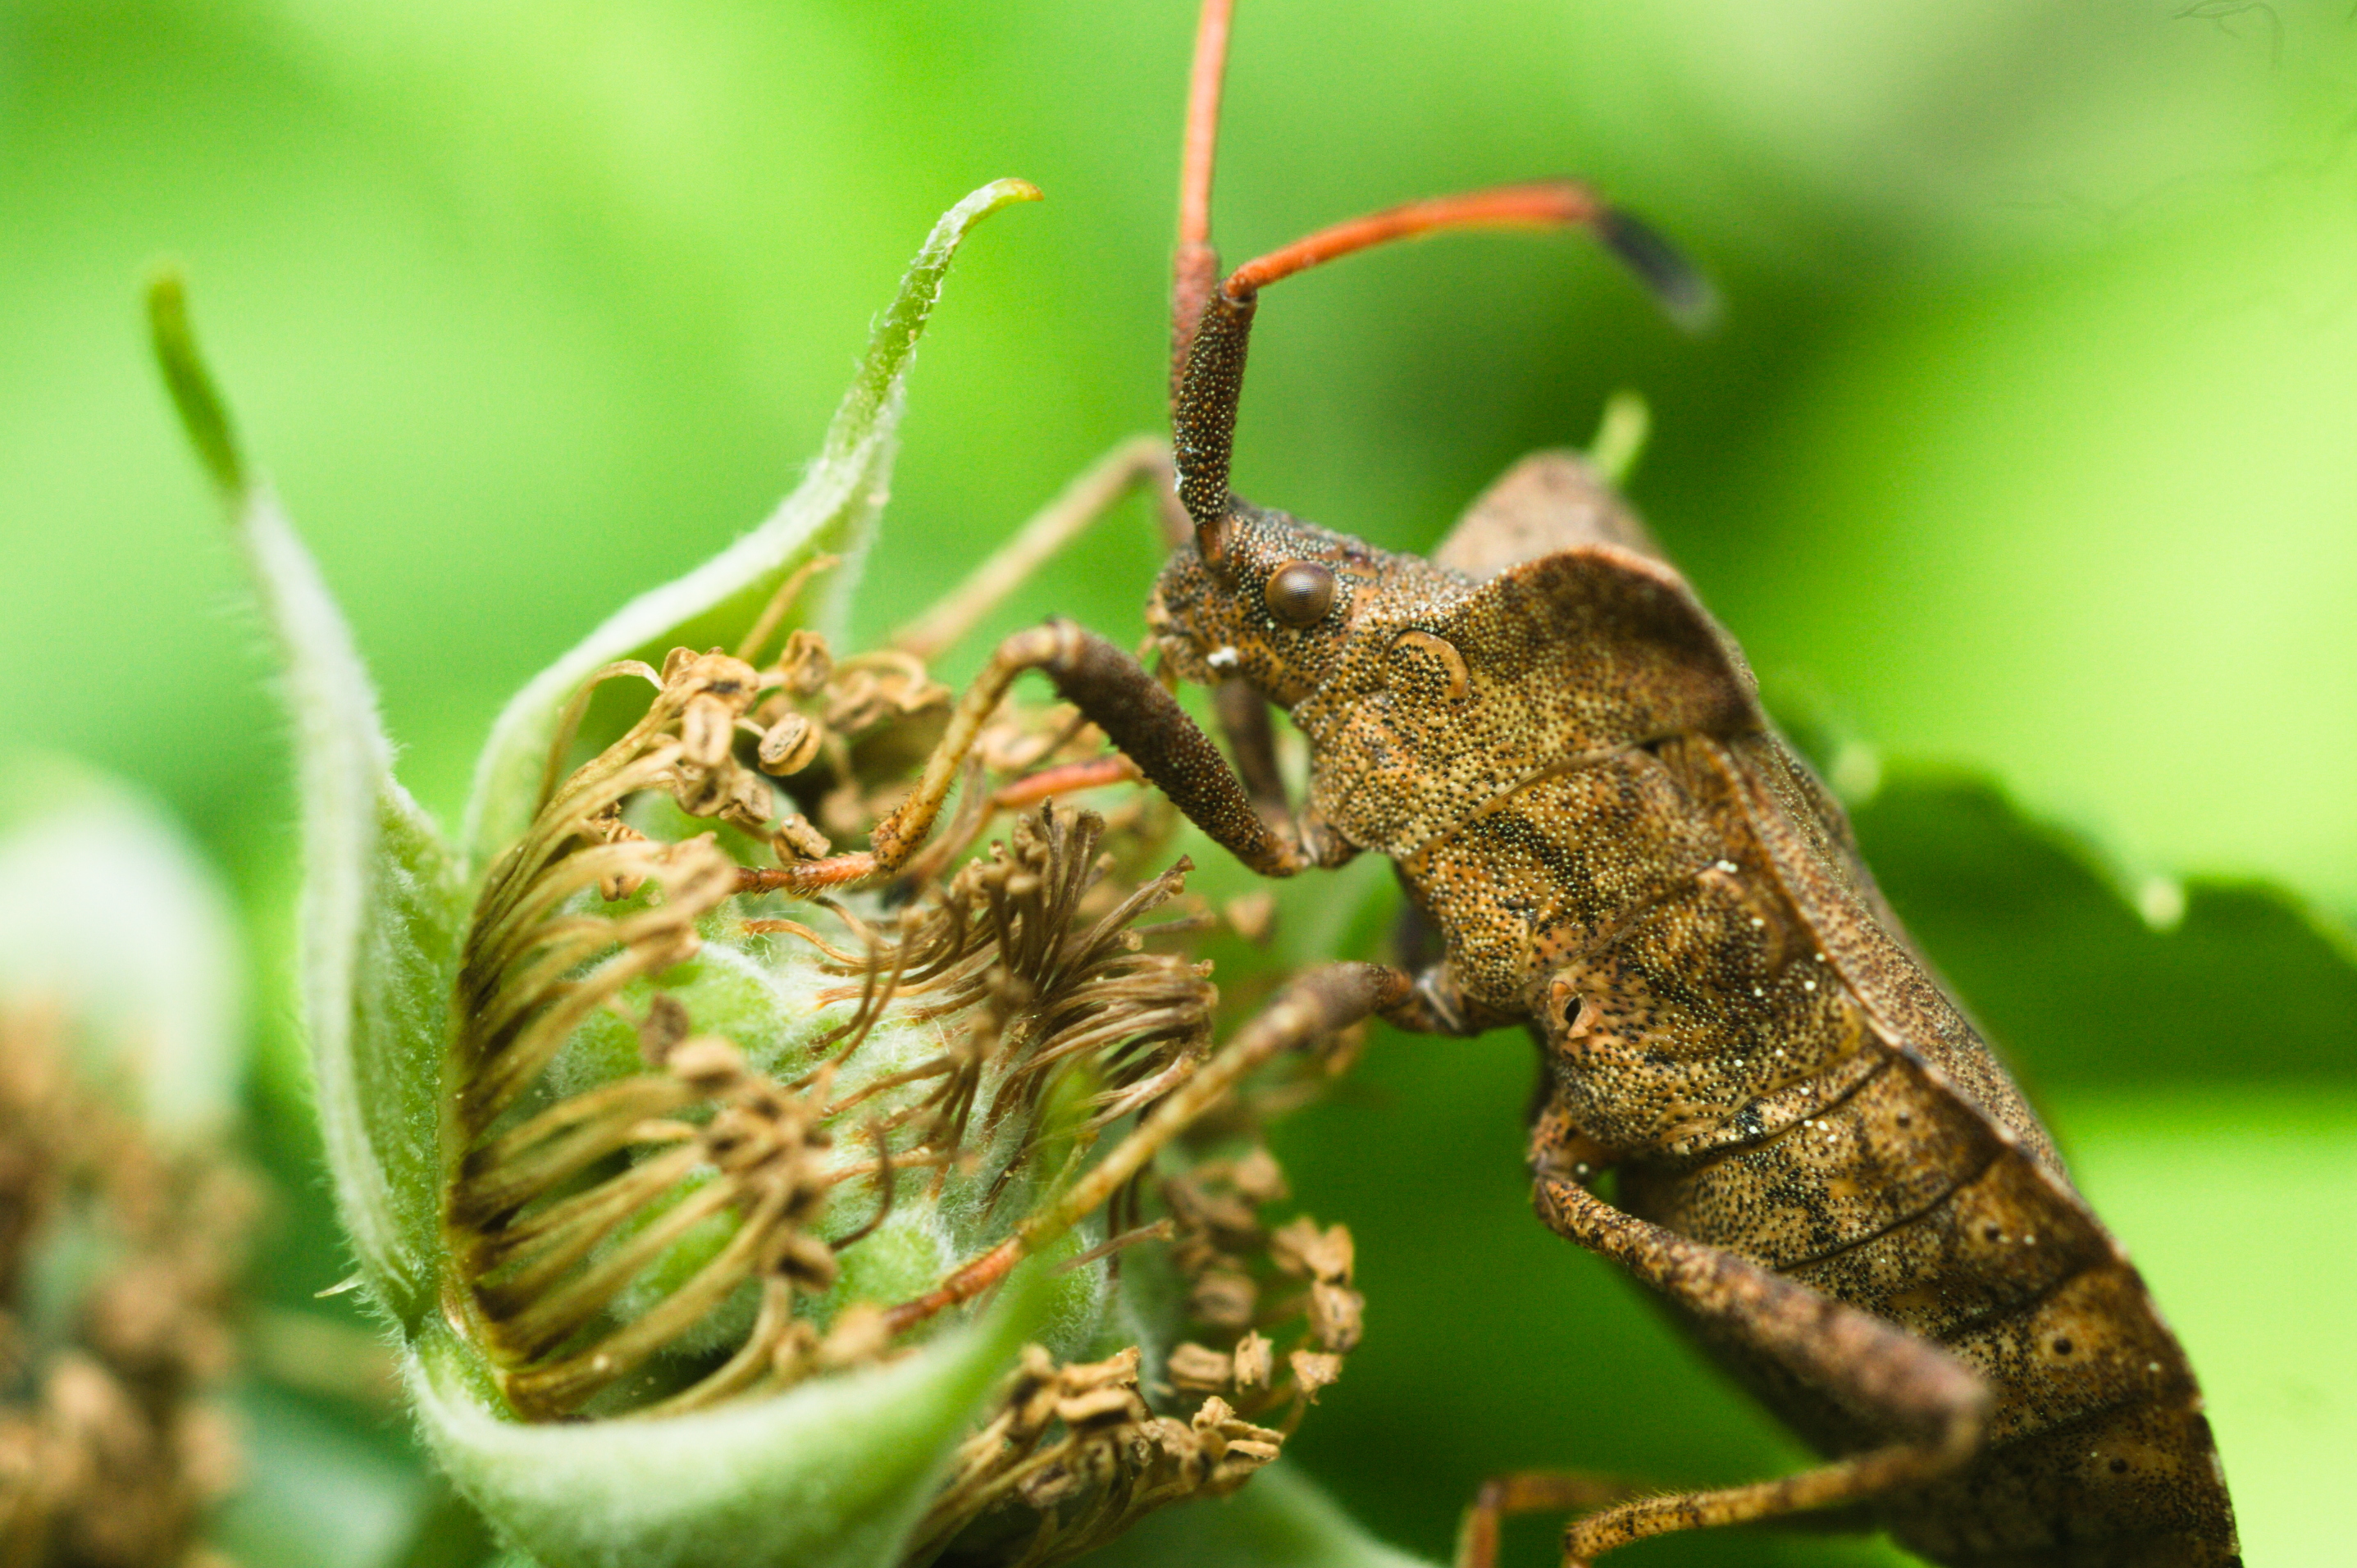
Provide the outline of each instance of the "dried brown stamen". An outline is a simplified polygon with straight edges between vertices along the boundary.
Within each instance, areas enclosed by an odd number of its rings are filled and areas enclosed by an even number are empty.
[[[1307,1405],[1339,1375],[1344,1354],[1356,1342],[1358,1298],[1348,1287],[1351,1261],[1348,1231],[1298,1220],[1273,1233],[1260,1225],[1256,1205],[1283,1196],[1283,1177],[1264,1149],[1232,1162],[1209,1164],[1162,1184],[1173,1215],[1157,1224],[1179,1234],[1171,1254],[1193,1284],[1222,1274],[1245,1282],[1255,1303],[1275,1294],[1259,1284],[1307,1278],[1324,1302],[1297,1294],[1221,1327],[1197,1320],[1228,1348],[1189,1340],[1173,1348],[1161,1369],[1165,1386],[1151,1399],[1134,1348],[1099,1363],[1060,1366],[1039,1346],[1028,1347],[988,1422],[959,1449],[952,1471],[907,1559],[923,1563],[957,1539],[962,1551],[988,1541],[992,1558],[1025,1568],[1064,1563],[1113,1539],[1146,1514],[1178,1501],[1229,1494],[1275,1456]],[[1306,1324],[1278,1378],[1275,1333],[1306,1316]],[[1283,1414],[1276,1425],[1256,1424],[1271,1411]]]
[[[1032,1155],[1055,1080],[1085,1062],[1099,1075],[1091,1127],[1126,1113],[1185,1076],[1208,1042],[1211,987],[1182,957],[1146,953],[1128,925],[1177,893],[1184,866],[1121,898],[1101,893],[1103,820],[1043,805],[1002,844],[878,929],[848,907],[829,908],[848,941],[797,921],[757,923],[809,940],[822,966],[857,982],[817,997],[852,1010],[809,1046],[800,1075],[783,1082],[752,1068],[728,1041],[693,1034],[684,1008],[661,989],[638,1019],[641,1053],[653,1070],[536,1104],[547,1069],[586,1022],[699,951],[701,926],[736,890],[736,868],[712,835],[667,843],[643,836],[623,816],[634,795],[665,794],[683,811],[763,834],[776,799],[737,753],[762,692],[825,698],[825,722],[853,726],[931,703],[907,656],[834,664],[821,642],[795,633],[780,665],[762,671],[728,654],[673,651],[661,672],[630,662],[602,671],[656,682],[649,714],[590,761],[551,787],[530,832],[489,877],[462,957],[452,1131],[460,1146],[446,1208],[476,1331],[520,1411],[544,1418],[571,1412],[640,1369],[748,1287],[759,1297],[748,1335],[726,1359],[648,1407],[670,1411],[791,1382],[885,1337],[880,1315],[849,1339],[847,1314],[823,1337],[792,1304],[834,1285],[836,1251],[876,1233],[890,1215],[902,1176],[926,1171],[936,1185],[979,1157],[974,1123],[985,1144],[1012,1119],[1021,1123],[997,1148],[995,1192]],[[955,1021],[936,1056],[836,1089],[888,1013],[903,1026]],[[729,1229],[649,1304],[648,1271],[716,1223]],[[836,1187],[857,1180],[877,1197],[865,1221],[824,1240]],[[832,1123],[857,1112],[872,1158],[838,1159]],[[584,703],[576,703],[558,744],[568,748]]]
[[[252,1180],[217,1153],[197,1147],[167,1153],[109,1097],[77,1080],[68,1057],[69,1021],[52,1009],[0,1002],[0,1342],[11,1353],[0,1408],[0,1561],[123,1568],[194,1559],[205,1514],[234,1484],[239,1448],[226,1416],[210,1396],[234,1359],[228,1317],[242,1273],[257,1197]],[[43,1294],[73,1280],[67,1300],[44,1304],[53,1326],[38,1332],[27,1322],[35,1254],[63,1227],[91,1238],[106,1262],[83,1271],[44,1271]]]
[[[1045,806],[1017,820],[1010,841],[961,869],[933,902],[894,940],[873,936],[858,959],[820,942],[823,961],[839,972],[858,972],[863,1014],[872,1006],[877,975],[891,972],[890,994],[905,1017],[918,1020],[973,1014],[963,1049],[909,1071],[943,1079],[926,1102],[939,1112],[919,1144],[945,1151],[963,1148],[983,1075],[996,1071],[1000,1080],[981,1122],[985,1137],[1015,1112],[1034,1119],[1061,1069],[1087,1059],[1102,1077],[1088,1124],[1097,1129],[1148,1103],[1188,1073],[1207,1045],[1213,991],[1200,969],[1174,955],[1145,953],[1132,925],[1183,888],[1186,860],[1080,926],[1103,869],[1096,855],[1105,825],[1096,815]],[[802,926],[776,921],[763,928],[817,937]],[[854,992],[821,993],[821,1000],[849,1000]]]
[[[524,1417],[666,1414],[787,1389],[805,1378],[884,1358],[931,1316],[909,1299],[968,1300],[986,1284],[968,1263],[932,1288],[889,1273],[893,1248],[843,1255],[887,1231],[992,1257],[1049,1247],[1097,1208],[1111,1239],[1074,1238],[1060,1269],[1177,1268],[1188,1342],[1064,1368],[1035,1350],[920,1530],[920,1559],[970,1525],[998,1532],[984,1555],[1040,1564],[1076,1555],[1168,1502],[1232,1490],[1269,1460],[1359,1335],[1346,1243],[1262,1226],[1258,1209],[1284,1182],[1264,1153],[1159,1179],[1145,1163],[1178,1125],[1209,1111],[1249,1123],[1231,1078],[1193,1080],[1209,1052],[1216,990],[1178,944],[1216,923],[1206,907],[1143,925],[1182,893],[1188,863],[1135,882],[1113,873],[1150,854],[1169,811],[1142,793],[1107,819],[1047,800],[1048,791],[1122,782],[1133,769],[1086,756],[1099,742],[1064,711],[995,716],[967,763],[956,822],[905,866],[894,888],[748,920],[725,908],[749,883],[725,846],[748,834],[782,863],[828,849],[797,806],[839,831],[864,831],[931,743],[946,695],[906,652],[836,660],[822,639],[794,631],[768,665],[716,650],[608,668],[656,687],[648,713],[589,761],[563,775],[588,697],[568,710],[532,830],[489,877],[462,951],[446,1221],[464,1286],[452,1305]],[[810,1024],[737,1044],[689,1012],[682,974],[713,933],[787,939],[790,976],[828,975],[785,1009]],[[634,1024],[645,1069],[556,1096],[552,1064],[610,1062],[614,1015]],[[1096,1134],[1177,1092],[1159,1122],[1071,1182]],[[834,1300],[869,1267],[887,1269],[892,1308]],[[724,830],[693,838],[658,828],[666,801]],[[1005,841],[972,853],[993,820],[1019,800]],[[755,655],[774,634],[774,615],[741,648]],[[952,1208],[965,1230],[932,1237]]]

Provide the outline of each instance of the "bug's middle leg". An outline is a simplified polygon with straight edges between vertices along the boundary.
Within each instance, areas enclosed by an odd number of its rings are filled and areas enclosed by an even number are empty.
[[[1130,1133],[1005,1241],[959,1269],[935,1291],[890,1309],[885,1320],[895,1334],[993,1286],[1020,1262],[1104,1204],[1200,1116],[1222,1101],[1246,1077],[1286,1050],[1299,1048],[1375,1015],[1387,1015],[1406,998],[1411,981],[1405,972],[1382,964],[1337,961],[1298,974],[1191,1076],[1157,1101]]]
[[[1535,1205],[1541,1217],[1560,1234],[1613,1260],[1711,1331],[1756,1356],[1779,1364],[1897,1438],[1884,1445],[1781,1478],[1726,1489],[1639,1498],[1577,1520],[1565,1532],[1566,1568],[1581,1568],[1602,1552],[1660,1533],[1770,1520],[1787,1514],[1852,1503],[1935,1478],[1969,1461],[1983,1441],[1991,1398],[1986,1383],[1953,1357],[1931,1342],[1779,1274],[1737,1253],[1705,1244],[1624,1213],[1573,1181],[1542,1169],[1536,1182]]]

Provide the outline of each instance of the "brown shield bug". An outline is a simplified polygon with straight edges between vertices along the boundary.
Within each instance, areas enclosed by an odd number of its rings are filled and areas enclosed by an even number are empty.
[[[1429,560],[1389,553],[1232,495],[1227,459],[1260,291],[1297,271],[1393,240],[1474,226],[1584,227],[1676,310],[1706,304],[1700,282],[1652,231],[1576,183],[1521,185],[1408,205],[1335,226],[1222,275],[1210,242],[1211,168],[1230,5],[1205,0],[1190,100],[1174,307],[1175,460],[1190,535],[1164,568],[1147,613],[1163,659],[1181,677],[1213,686],[1233,764],[1135,658],[1064,621],[1008,638],[965,698],[917,789],[858,853],[746,875],[747,889],[810,892],[889,874],[922,843],[983,724],[1022,671],[1039,669],[1200,828],[1259,873],[1284,877],[1371,852],[1389,856],[1443,955],[1422,972],[1342,962],[1305,973],[1077,1187],[1063,1211],[1083,1212],[1254,1064],[1374,1013],[1406,1029],[1454,1036],[1519,1024],[1538,1042],[1547,1086],[1529,1138],[1537,1212],[1557,1232],[1615,1261],[1659,1295],[1701,1343],[1827,1458],[1815,1469],[1726,1490],[1629,1498],[1582,1477],[1536,1472],[1491,1482],[1469,1513],[1459,1563],[1488,1568],[1503,1513],[1601,1506],[1568,1528],[1566,1564],[1651,1535],[1839,1509],[1952,1568],[2217,1568],[2240,1563],[2232,1509],[2191,1369],[2131,1265],[2072,1187],[2050,1138],[1991,1052],[1913,949],[1858,855],[1841,809],[1775,731],[1738,649],[1627,511],[1568,454],[1526,458],[1488,492]],[[1285,708],[1309,745],[1308,801],[1291,810],[1271,753],[1265,702]],[[1020,1253],[1020,1236],[901,1312],[909,1319],[982,1289]]]

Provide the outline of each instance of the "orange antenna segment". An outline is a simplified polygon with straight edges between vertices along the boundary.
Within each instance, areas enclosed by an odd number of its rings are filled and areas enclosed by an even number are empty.
[[[1184,135],[1172,300],[1173,381],[1174,395],[1200,313],[1219,275],[1218,255],[1211,242],[1211,204],[1220,116],[1233,0],[1206,0],[1200,14]]]
[[[1483,228],[1560,228],[1595,225],[1609,209],[1588,188],[1572,181],[1551,181],[1506,186],[1406,203],[1330,226],[1238,267],[1226,280],[1224,289],[1237,299],[1308,268],[1388,242],[1447,231]]]
[[[1228,486],[1233,432],[1252,324],[1260,289],[1302,271],[1383,243],[1447,231],[1483,228],[1585,228],[1637,275],[1675,321],[1691,328],[1706,325],[1715,312],[1715,297],[1707,281],[1677,248],[1634,215],[1603,202],[1587,186],[1566,180],[1512,185],[1408,203],[1333,225],[1239,267],[1215,290],[1207,289],[1200,309],[1179,336],[1180,360],[1173,396],[1174,446],[1181,499],[1194,524],[1198,551],[1218,571],[1226,554],[1232,499]]]
[[[1576,181],[1559,180],[1504,186],[1408,203],[1335,224],[1243,265],[1228,275],[1222,292],[1239,303],[1268,285],[1311,267],[1388,242],[1469,229],[1587,228],[1638,277],[1675,321],[1691,328],[1706,325],[1717,306],[1710,285],[1679,250],[1633,214],[1607,203],[1589,188]]]
[[[1182,259],[1189,248],[1208,246],[1211,236],[1211,200],[1217,137],[1233,0],[1206,0],[1200,17],[1190,80],[1189,107],[1184,138],[1178,228]]]

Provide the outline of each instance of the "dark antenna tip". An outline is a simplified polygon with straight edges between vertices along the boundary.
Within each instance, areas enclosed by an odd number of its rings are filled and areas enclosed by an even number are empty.
[[[1594,226],[1598,240],[1637,276],[1675,324],[1689,332],[1703,333],[1716,326],[1720,313],[1720,297],[1706,274],[1680,248],[1644,220],[1624,209],[1608,207],[1598,215]]]

